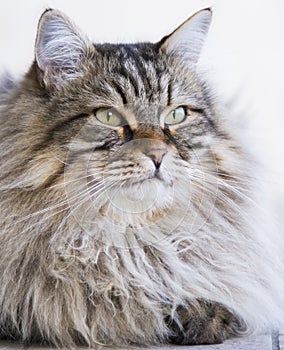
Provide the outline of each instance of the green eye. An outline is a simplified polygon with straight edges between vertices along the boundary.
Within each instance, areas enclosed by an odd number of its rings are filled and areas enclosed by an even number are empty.
[[[181,123],[185,120],[187,115],[184,107],[179,107],[173,110],[169,113],[168,114],[165,119],[164,122],[166,125],[176,125]]]
[[[103,124],[109,126],[116,127],[121,126],[125,124],[125,120],[124,119],[116,110],[112,109],[109,109],[101,108],[97,110],[96,109],[95,114],[96,118]]]

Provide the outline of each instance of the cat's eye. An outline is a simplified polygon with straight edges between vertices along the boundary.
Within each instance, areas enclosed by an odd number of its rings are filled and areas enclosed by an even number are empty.
[[[173,110],[168,113],[164,120],[164,124],[167,125],[176,125],[181,123],[186,119],[186,115],[187,116],[185,107],[180,106],[180,107],[177,108]]]
[[[102,124],[113,127],[117,127],[121,126],[125,124],[125,120],[124,119],[119,112],[113,109],[102,108],[98,108],[94,113],[96,117]]]

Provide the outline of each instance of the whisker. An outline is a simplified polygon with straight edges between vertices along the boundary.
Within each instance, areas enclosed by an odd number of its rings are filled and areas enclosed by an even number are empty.
[[[207,192],[213,196],[214,196],[223,203],[227,205],[235,210],[243,217],[248,217],[248,212],[244,210],[244,208],[234,199],[223,191],[224,189],[237,198],[247,203],[251,203],[255,208],[262,209],[252,198],[247,195],[242,187],[238,186],[238,187],[234,186],[220,178],[214,174],[214,176],[206,171],[202,171],[199,169],[194,169],[198,174],[203,176],[202,180],[200,177],[193,173],[190,174],[190,179],[194,181],[194,185],[198,187],[203,191]],[[214,184],[216,185],[216,191],[214,192],[208,187]]]
[[[109,189],[111,188],[119,182],[119,180],[115,181],[112,181],[109,185],[108,183],[107,187],[103,186],[103,188],[97,187],[94,184],[93,189],[98,188],[99,190],[93,193],[91,197],[87,197],[83,198],[83,200],[78,203],[77,202],[75,207],[71,207],[69,208],[69,212],[62,221],[50,241],[51,243],[58,235],[60,231],[60,230],[66,222],[74,212],[76,210],[79,208],[95,195],[100,192],[101,192],[99,196],[95,198],[97,199],[96,200]],[[93,204],[92,202],[86,210],[85,213],[86,214]],[[80,219],[82,220],[84,217],[84,216]],[[112,177],[115,178],[115,176]]]
[[[85,187],[94,182],[98,183],[98,182],[97,178],[94,178],[89,181],[88,181],[79,187],[78,187],[73,191],[67,193],[70,194],[75,191],[75,195],[69,196],[65,199],[64,200],[46,208],[39,210],[21,218],[15,221],[13,221],[13,225],[17,224],[30,219],[36,216],[42,215],[48,212],[62,207],[66,205],[68,205],[79,198],[89,192],[89,188],[88,187],[85,191],[78,193],[77,193],[80,189]],[[69,208],[63,208],[55,213],[59,213]],[[105,178],[102,180],[101,181],[105,181]]]

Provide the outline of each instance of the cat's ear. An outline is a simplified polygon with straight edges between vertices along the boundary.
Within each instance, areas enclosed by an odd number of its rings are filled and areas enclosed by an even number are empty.
[[[38,68],[39,68],[41,77],[45,86],[56,85],[67,79],[71,79],[78,76],[81,64],[91,52],[94,49],[92,45],[89,41],[72,22],[70,19],[58,10],[47,10],[42,15],[39,22],[35,48],[35,57]]]
[[[179,26],[176,30],[166,37],[161,40],[160,45],[160,50],[168,54],[173,54],[179,56],[183,60],[189,63],[196,63],[198,60],[204,43],[206,38],[207,34],[211,21],[212,16],[212,12],[210,8],[206,8],[196,13]]]

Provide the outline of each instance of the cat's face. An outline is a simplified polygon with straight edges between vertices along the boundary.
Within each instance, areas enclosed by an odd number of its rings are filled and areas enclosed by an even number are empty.
[[[94,45],[87,41],[64,15],[56,11],[47,11],[40,21],[36,47],[36,65],[40,82],[49,97],[45,109],[49,116],[48,129],[54,143],[52,150],[65,165],[64,174],[64,184],[71,203],[75,202],[74,208],[82,207],[86,211],[96,211],[103,215],[128,215],[128,220],[137,214],[139,218],[157,215],[162,212],[186,210],[191,202],[199,205],[204,199],[204,194],[214,197],[216,183],[211,175],[216,173],[221,159],[216,150],[220,142],[220,132],[212,101],[207,88],[196,72],[195,66],[209,25],[211,14],[210,10],[203,10],[187,21],[172,34],[156,44],[110,45],[112,44]],[[207,184],[208,188],[204,191],[204,174],[208,174]],[[83,205],[76,204],[78,197]],[[43,120],[41,128],[46,127]],[[207,203],[212,205],[213,199]]]
[[[71,100],[83,99],[81,108],[85,112],[88,107],[84,121],[85,123],[73,137],[69,151],[69,162],[76,164],[86,162],[82,167],[86,170],[91,190],[98,187],[97,182],[103,182],[105,187],[111,188],[109,199],[115,207],[129,211],[157,210],[173,205],[173,196],[182,191],[186,191],[186,182],[190,183],[190,175],[194,173],[194,169],[202,167],[203,160],[214,170],[216,158],[211,153],[210,144],[216,132],[210,114],[210,101],[203,91],[202,85],[194,74],[180,66],[175,67],[173,60],[156,51],[154,45],[148,44],[141,48],[137,47],[112,46],[111,56],[105,47],[98,48],[88,70],[88,79],[84,76],[74,87],[74,94]]]

